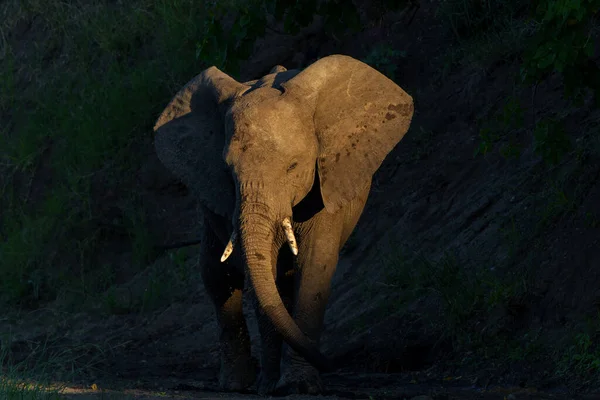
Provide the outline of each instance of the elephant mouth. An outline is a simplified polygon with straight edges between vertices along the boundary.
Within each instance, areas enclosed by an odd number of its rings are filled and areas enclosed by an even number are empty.
[[[297,240],[296,240],[291,221],[289,217],[285,217],[281,222],[280,226],[283,230],[288,244],[292,253],[296,256],[298,255],[298,251]],[[229,240],[220,259],[221,262],[225,262],[230,256],[233,253],[238,237],[235,229],[231,235]]]
[[[296,257],[298,254],[298,248],[297,241],[294,234],[292,224],[292,219],[297,222],[303,222],[310,219],[317,213],[324,209],[324,204],[320,189],[320,178],[315,164],[314,177],[312,187],[303,199],[299,201],[296,205],[292,207],[292,218],[288,217],[283,218],[280,225],[283,229],[285,236],[291,251]],[[234,228],[221,257],[221,262],[225,261],[230,257],[234,250],[238,236],[236,229]]]

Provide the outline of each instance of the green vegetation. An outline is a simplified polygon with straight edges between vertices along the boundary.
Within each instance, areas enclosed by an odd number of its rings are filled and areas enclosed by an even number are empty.
[[[494,317],[494,309],[510,309],[535,291],[527,284],[539,265],[529,261],[533,252],[544,251],[541,237],[568,216],[590,228],[599,227],[597,215],[580,210],[582,200],[597,177],[597,167],[593,166],[599,156],[597,128],[582,123],[576,141],[569,135],[567,126],[572,113],[570,106],[582,106],[584,98],[592,94],[599,105],[600,72],[594,60],[594,47],[597,42],[597,13],[600,8],[600,1],[592,0],[573,1],[541,0],[535,2],[446,0],[439,6],[438,13],[454,36],[456,45],[448,51],[440,81],[455,67],[475,69],[474,75],[487,73],[490,67],[504,64],[520,66],[516,73],[507,74],[503,79],[514,79],[511,95],[489,109],[488,115],[478,121],[479,139],[474,155],[492,156],[496,154],[521,165],[521,156],[529,147],[542,162],[529,171],[533,176],[523,179],[533,186],[530,190],[515,190],[528,198],[504,216],[499,233],[504,237],[507,257],[502,264],[503,274],[490,274],[480,267],[471,272],[471,277],[453,281],[450,298],[459,306],[457,313],[446,301],[446,312],[456,320],[464,319],[455,333],[456,340],[476,356],[467,357],[463,362],[474,363],[490,357],[499,362],[539,362],[551,358],[555,360],[556,374],[565,378],[589,382],[598,382],[593,376],[598,370],[597,328],[580,331],[569,341],[560,341],[552,350],[543,344],[553,340],[542,336],[541,331],[511,331],[510,335],[491,335],[484,332],[502,332],[504,322]],[[551,94],[554,102],[563,105],[559,112],[534,109],[537,89],[546,86],[551,78],[559,78],[565,96]],[[411,276],[402,279],[411,279],[419,285],[418,266],[410,265]],[[427,270],[440,269],[434,263]],[[485,303],[497,305],[490,308],[483,307]],[[446,287],[438,281],[434,287]]]
[[[539,328],[523,328],[520,322],[530,306],[528,299],[531,293],[532,277],[532,268],[526,268],[519,271],[501,271],[502,267],[472,268],[455,255],[448,253],[436,261],[421,255],[407,256],[408,252],[396,251],[382,259],[386,266],[385,284],[381,283],[366,296],[372,297],[385,291],[393,300],[381,309],[372,310],[356,319],[354,327],[356,333],[368,328],[375,315],[382,318],[399,312],[408,317],[413,313],[415,302],[425,299],[427,303],[437,305],[420,311],[414,318],[444,336],[439,339],[451,343],[457,357],[448,361],[457,366],[470,368],[487,365],[491,362],[508,366],[514,363],[543,364],[552,359],[556,376],[572,378],[576,376],[591,381],[599,366],[600,355],[597,344],[598,323],[590,323],[588,327],[565,342],[556,342]]]
[[[384,281],[396,290],[395,308],[398,309],[416,299],[429,295],[439,298],[443,307],[440,313],[442,319],[435,322],[442,325],[448,337],[458,345],[473,341],[473,322],[500,308],[511,306],[526,292],[526,276],[501,277],[493,268],[470,269],[456,254],[447,253],[439,260],[433,261],[423,255],[408,257],[401,251],[397,251],[385,258],[387,274]]]
[[[596,95],[597,100],[600,93],[600,70],[592,60],[594,51],[593,44],[593,38],[595,26],[595,18],[600,7],[600,0],[581,0],[575,1],[553,0],[541,0],[538,4],[534,18],[540,27],[525,52],[521,74],[526,81],[535,82],[545,78],[551,73],[556,72],[562,75],[566,94],[578,98],[585,93],[586,88],[592,89]]]
[[[466,40],[493,31],[501,31],[507,26],[513,23],[514,19],[524,14],[528,6],[527,4],[516,0],[492,0],[483,2],[475,0],[443,0],[437,10],[438,16],[443,17],[448,23],[450,29],[458,40]]]
[[[562,158],[571,148],[571,144],[562,124],[561,121],[557,121],[552,119],[547,119],[539,122],[536,125],[533,133],[535,142],[534,143],[534,151],[543,158],[544,161],[550,164],[557,164]]]
[[[500,0],[479,1],[475,0],[443,0],[436,11],[437,16],[445,23],[448,33],[454,36],[456,42],[445,55],[445,65],[440,74],[442,79],[447,76],[452,68],[457,65],[470,68],[487,69],[491,65],[500,61],[512,61],[526,48],[526,41],[537,29],[527,16],[531,13],[529,3],[515,0],[504,1]]]
[[[565,94],[580,105],[589,89],[595,93],[596,100],[600,98],[600,70],[592,60],[595,29],[595,17],[600,7],[600,0],[569,1],[557,0],[540,0],[533,3],[514,1],[498,1],[444,0],[438,10],[438,15],[444,19],[457,40],[458,46],[448,53],[447,69],[456,63],[464,66],[475,64],[483,68],[499,61],[518,60],[520,64],[520,74],[513,77],[520,94],[524,88],[523,83],[528,85],[539,84],[554,74],[560,75],[564,83]],[[475,153],[484,155],[492,149],[497,142],[504,142],[498,150],[506,158],[519,158],[520,148],[515,139],[515,129],[524,127],[534,141],[536,153],[549,165],[557,164],[572,147],[564,131],[562,120],[551,117],[543,117],[532,127],[524,126],[522,121],[523,111],[521,105],[515,103],[516,97],[507,100],[504,115],[519,117],[520,121],[516,127],[513,120],[495,118],[491,121],[482,121],[480,134],[481,142]]]
[[[10,339],[5,334],[0,340],[0,398],[7,400],[58,400],[62,398],[59,394],[61,387],[49,387],[45,379],[49,365],[37,363],[32,366],[25,368],[26,361],[15,364],[8,362],[9,355],[8,349],[2,346],[2,340]],[[46,350],[42,348],[41,351]]]
[[[498,146],[498,152],[505,158],[519,158],[523,147],[517,140],[525,130],[523,119],[523,110],[517,98],[513,97],[508,99],[501,112],[491,120],[485,122],[480,130],[480,143],[473,154],[485,155]],[[572,150],[572,145],[569,137],[566,133],[562,121],[552,118],[544,118],[534,126],[532,134],[535,153],[541,157],[544,162],[551,166],[558,164],[567,153]],[[500,146],[495,145],[502,142]]]
[[[491,151],[502,138],[507,142],[500,147],[499,152],[506,158],[514,157],[518,158],[520,154],[520,145],[513,142],[519,131],[522,130],[524,122],[524,114],[519,99],[515,96],[511,96],[506,101],[503,107],[494,117],[482,124],[484,126],[479,130],[480,142],[474,153],[475,155],[480,154],[484,155]]]
[[[195,260],[192,256],[197,250],[193,247],[176,250],[168,254],[168,259],[156,263],[148,267],[131,281],[124,285],[113,285],[100,296],[100,303],[104,312],[109,315],[114,315],[134,313],[147,313],[155,310],[167,304],[178,301],[185,301],[189,293],[193,291],[200,283]]]
[[[395,81],[395,73],[399,59],[406,57],[406,52],[394,49],[392,46],[384,44],[380,44],[373,47],[371,51],[363,61],[377,69],[391,79]]]
[[[32,383],[14,381],[4,378],[0,378],[0,395],[2,399],[11,400],[59,400],[64,398],[57,392],[59,391],[49,389],[44,385]]]
[[[562,355],[557,364],[558,368],[557,372],[561,375],[567,375],[573,373],[589,379],[600,370],[600,349],[597,344],[597,338],[598,334],[596,330],[593,336],[588,333],[578,333],[572,338],[572,343]]]
[[[3,153],[2,174],[5,178],[2,187],[3,207],[0,250],[0,299],[9,303],[33,304],[62,296],[84,299],[90,292],[105,290],[110,283],[111,268],[101,269],[108,274],[100,277],[95,262],[99,253],[110,251],[103,239],[112,235],[129,237],[134,254],[132,262],[140,268],[147,259],[151,244],[144,216],[139,213],[141,199],[132,191],[119,197],[116,202],[118,213],[111,221],[105,221],[99,209],[104,193],[135,185],[135,173],[140,161],[136,148],[149,139],[153,121],[160,108],[178,86],[198,72],[194,45],[203,32],[193,21],[201,20],[205,10],[194,2],[133,2],[117,7],[95,6],[82,3],[32,1],[13,2],[3,10],[4,30],[17,23],[30,23],[33,16],[40,17],[46,39],[38,42],[39,50],[23,67],[36,78],[31,85],[20,84],[10,101],[13,105],[8,115],[14,130],[0,137]],[[16,71],[14,62],[3,65],[3,82],[13,82]],[[4,52],[14,59],[17,51],[8,46]],[[63,50],[59,57],[53,57],[59,43]],[[34,184],[41,189],[31,193]],[[155,58],[154,54],[170,54]]]
[[[490,56],[485,61],[489,62],[508,57],[521,59],[521,79],[530,83],[536,83],[546,78],[553,72],[559,73],[564,79],[566,93],[576,97],[581,96],[587,87],[597,93],[600,88],[600,71],[593,61],[593,38],[595,26],[594,20],[600,7],[600,1],[596,0],[567,1],[563,0],[539,0],[535,2],[492,0],[483,2],[475,0],[443,0],[437,11],[438,15],[446,21],[449,29],[460,43],[459,57],[453,57],[456,61],[469,62],[469,56],[475,53]]]

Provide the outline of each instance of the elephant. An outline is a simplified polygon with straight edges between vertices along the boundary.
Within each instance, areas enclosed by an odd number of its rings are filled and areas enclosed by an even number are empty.
[[[341,250],[362,214],[370,190],[372,177],[387,155],[408,131],[414,111],[413,98],[392,81],[365,63],[348,56],[335,54],[321,58],[302,70],[288,70],[279,64],[261,79],[240,83],[214,66],[203,71],[184,86],[162,111],[154,127],[155,150],[161,163],[188,187],[202,209],[201,273],[204,286],[214,305],[219,329],[220,362],[219,385],[224,391],[240,391],[255,388],[260,393],[319,393],[322,389],[321,372],[331,370],[332,362],[319,349],[326,305],[331,291],[331,282]],[[260,366],[251,354],[249,333],[242,309],[242,294],[247,281],[257,318],[260,340]]]

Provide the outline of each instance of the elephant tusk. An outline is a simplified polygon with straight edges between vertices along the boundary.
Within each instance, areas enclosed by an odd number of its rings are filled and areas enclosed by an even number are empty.
[[[290,248],[293,254],[296,255],[298,254],[298,250],[296,238],[295,238],[291,223],[289,217],[285,217],[282,222],[282,226],[284,229],[285,235],[287,239]]]
[[[229,242],[228,242],[220,260],[222,262],[226,261],[232,253],[233,251],[234,242],[236,241],[236,236],[235,231],[234,231],[231,236]]]

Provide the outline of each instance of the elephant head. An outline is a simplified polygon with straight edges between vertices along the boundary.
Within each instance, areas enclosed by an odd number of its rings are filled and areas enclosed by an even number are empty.
[[[295,218],[294,210],[309,193],[318,197],[317,206],[311,213],[324,212],[335,213],[369,185],[373,174],[386,156],[407,132],[413,113],[413,99],[396,84],[366,64],[347,56],[333,55],[318,60],[299,73],[279,67],[258,81],[240,83],[214,67],[209,68],[186,84],[166,107],[155,125],[155,147],[161,162],[175,173],[208,209],[231,220],[231,239],[224,252],[223,260],[233,251],[240,251],[260,306],[287,343],[310,362],[323,369],[327,363],[315,344],[301,331],[287,311],[278,293],[273,270],[279,250],[287,241],[293,253],[298,253],[290,221]]]

